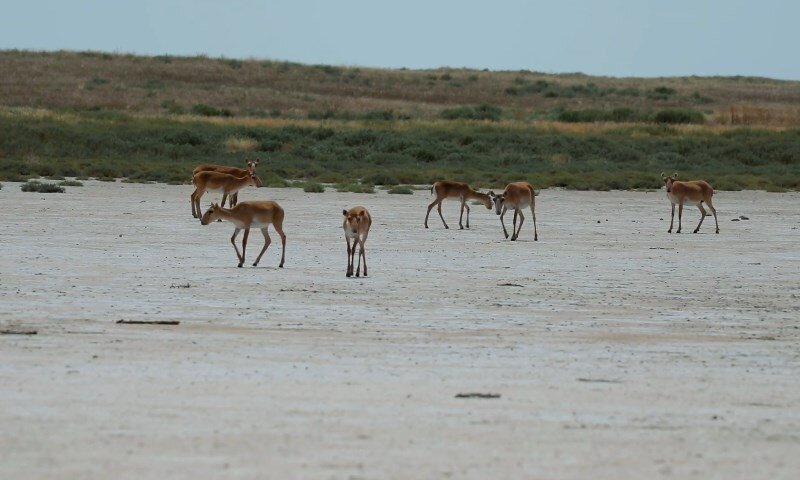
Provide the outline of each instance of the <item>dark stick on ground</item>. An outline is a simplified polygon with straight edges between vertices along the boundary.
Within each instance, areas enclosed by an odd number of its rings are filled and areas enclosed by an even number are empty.
[[[459,393],[455,395],[455,398],[474,398],[489,399],[493,399],[500,398],[502,395],[495,393]]]
[[[178,321],[149,321],[127,320],[119,320],[115,323],[120,324],[138,324],[161,325],[178,325],[181,323]]]
[[[5,335],[35,335],[39,332],[36,330],[15,330],[8,329],[4,330],[0,330],[0,334]]]

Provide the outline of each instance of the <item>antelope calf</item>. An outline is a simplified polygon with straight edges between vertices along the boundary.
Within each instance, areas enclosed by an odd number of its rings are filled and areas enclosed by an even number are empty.
[[[534,240],[538,242],[538,233],[536,224],[535,203],[535,193],[534,188],[529,182],[515,182],[507,185],[503,193],[499,195],[489,192],[494,202],[495,206],[496,214],[500,216],[501,224],[503,227],[505,238],[509,237],[505,226],[503,217],[507,210],[513,208],[514,212],[513,227],[511,241],[515,241],[518,237],[524,220],[522,209],[530,206],[535,232]],[[516,223],[518,214],[520,218],[519,228],[517,228]]]
[[[367,266],[364,246],[372,223],[370,213],[365,207],[357,206],[348,210],[344,209],[343,212],[344,217],[343,228],[347,245],[347,252],[348,256],[346,276],[350,278],[353,274],[354,257],[356,252],[356,247],[360,246],[358,265],[355,272],[356,277],[360,277],[361,264],[362,256],[364,261],[363,275],[367,277]],[[351,239],[353,242],[351,248]]]
[[[693,233],[698,233],[701,226],[707,213],[703,206],[703,202],[707,205],[714,215],[716,227],[716,233],[719,234],[719,226],[716,211],[712,203],[713,189],[707,182],[702,180],[686,181],[677,181],[677,172],[671,176],[667,176],[662,171],[661,176],[665,184],[667,197],[671,204],[671,221],[668,233],[672,233],[675,213],[675,205],[678,204],[678,209],[679,225],[676,233],[681,233],[681,226],[682,214],[684,203],[692,204],[698,207],[701,213],[701,218]]]
[[[284,210],[275,201],[246,201],[228,209],[222,207],[218,204],[212,204],[202,217],[201,224],[206,225],[218,219],[231,222],[236,226],[231,239],[239,261],[238,267],[242,267],[245,261],[246,247],[249,234],[251,228],[259,228],[264,236],[265,244],[252,266],[256,267],[271,242],[268,232],[268,227],[271,223],[276,232],[280,235],[282,243],[282,253],[279,268],[283,268],[285,257],[286,236],[283,231],[282,225],[284,218]],[[244,230],[241,254],[238,249],[235,240],[241,230]]]
[[[226,173],[237,177],[241,177],[249,172],[256,175],[257,186],[261,187],[263,184],[261,180],[256,173],[256,168],[259,162],[259,159],[252,160],[246,159],[247,169],[223,165],[209,164],[202,164],[195,167],[192,177],[192,182],[194,185],[194,176],[203,171],[214,171],[222,173]],[[238,192],[235,192],[230,198],[229,206],[232,207],[238,203]],[[225,198],[220,205],[225,206]]]
[[[199,218],[201,214],[200,201],[206,191],[221,191],[223,194],[222,202],[223,206],[227,197],[238,193],[238,191],[247,186],[258,186],[258,181],[256,175],[252,172],[246,172],[241,176],[235,176],[230,174],[213,171],[199,171],[193,178],[195,189],[191,195],[192,213],[193,217]]]
[[[445,199],[451,198],[460,200],[461,204],[461,212],[459,220],[459,225],[460,229],[465,229],[462,223],[465,207],[467,212],[467,217],[466,228],[469,228],[469,218],[470,208],[466,201],[473,199],[481,201],[488,209],[492,209],[492,200],[489,195],[477,191],[473,189],[467,184],[462,182],[444,181],[437,181],[431,188],[431,193],[436,193],[436,198],[428,207],[424,225],[428,229],[428,220],[431,209],[435,206],[438,206],[438,212],[443,223],[446,229],[450,229],[442,216],[441,205]]]

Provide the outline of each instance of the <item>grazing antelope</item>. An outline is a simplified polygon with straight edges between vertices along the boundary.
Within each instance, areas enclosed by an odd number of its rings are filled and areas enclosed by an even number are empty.
[[[279,268],[283,268],[285,257],[286,236],[283,231],[282,225],[284,218],[284,210],[275,201],[246,201],[228,209],[222,207],[218,204],[212,204],[202,217],[201,224],[206,225],[218,219],[229,221],[236,225],[231,240],[239,260],[238,267],[242,267],[245,261],[246,246],[251,227],[260,229],[264,237],[265,243],[261,251],[252,266],[257,266],[261,258],[267,249],[271,242],[267,227],[271,224],[281,237],[282,245],[282,253]],[[240,253],[235,242],[236,238],[241,230],[245,230],[242,241],[242,252]]]
[[[527,182],[515,182],[507,185],[503,193],[499,195],[489,192],[489,194],[493,199],[495,205],[496,213],[500,218],[505,237],[509,237],[505,226],[503,217],[508,209],[513,208],[514,212],[513,227],[511,241],[515,241],[518,237],[524,220],[522,209],[530,206],[533,220],[535,233],[534,240],[538,242],[538,233],[536,224],[535,203],[535,192],[533,186]],[[521,218],[519,228],[516,227],[517,215]]]
[[[701,226],[707,213],[703,206],[703,203],[707,204],[715,217],[716,229],[716,233],[719,234],[719,226],[716,211],[712,203],[713,189],[707,182],[702,180],[686,181],[677,181],[677,172],[671,176],[667,176],[662,171],[661,175],[666,187],[667,197],[672,206],[670,227],[667,233],[672,233],[675,213],[675,205],[678,204],[678,209],[679,225],[676,233],[680,233],[683,207],[685,202],[698,206],[701,213],[701,218],[696,228],[693,233],[698,233]]]
[[[364,247],[372,222],[370,212],[364,207],[359,206],[343,211],[344,218],[343,227],[347,244],[347,252],[348,256],[346,276],[350,278],[353,274],[353,266],[355,259],[356,247],[360,245],[358,265],[356,269],[355,276],[359,278],[362,256],[364,261],[363,275],[367,277],[367,266]],[[352,247],[350,242],[352,238],[353,242]]]
[[[222,191],[223,195],[223,205],[227,196],[236,194],[239,190],[247,186],[256,186],[258,182],[256,175],[250,171],[241,176],[235,176],[230,174],[213,171],[200,171],[193,178],[195,189],[191,195],[192,211],[192,216],[199,219],[201,214],[200,201],[206,191]]]
[[[470,208],[466,201],[473,199],[481,201],[488,209],[492,209],[492,201],[489,195],[477,191],[473,189],[467,184],[462,182],[446,181],[437,181],[431,188],[431,193],[436,193],[436,198],[428,207],[424,225],[428,229],[428,220],[431,209],[436,205],[441,219],[446,229],[450,229],[442,216],[441,205],[445,199],[452,198],[460,200],[461,204],[461,212],[459,220],[460,229],[464,229],[462,222],[465,207],[467,214],[466,228],[469,228],[469,218]]]
[[[259,159],[252,160],[246,159],[247,169],[223,165],[209,164],[201,164],[194,168],[192,182],[194,185],[194,176],[198,173],[204,171],[215,171],[240,177],[249,172],[255,174]],[[230,207],[235,206],[238,202],[238,192],[231,195],[229,205]],[[259,187],[263,186],[261,179],[256,174],[257,186]],[[225,198],[220,205],[225,206]]]

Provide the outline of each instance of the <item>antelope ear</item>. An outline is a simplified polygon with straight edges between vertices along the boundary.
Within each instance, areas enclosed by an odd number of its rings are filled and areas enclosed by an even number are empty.
[[[664,172],[660,172],[662,173],[660,174],[662,179],[665,179],[666,177],[665,173]]]
[[[347,211],[346,209],[342,209],[344,210],[342,211],[344,216],[347,216]]]
[[[493,198],[495,197],[495,193],[494,192],[490,190],[487,194]]]
[[[677,178],[678,174],[676,171],[673,175],[673,178]]]

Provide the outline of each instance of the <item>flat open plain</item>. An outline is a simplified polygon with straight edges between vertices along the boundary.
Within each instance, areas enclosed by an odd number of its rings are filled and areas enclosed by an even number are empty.
[[[721,234],[713,235],[713,217],[708,217],[699,235],[690,234],[700,217],[696,208],[686,208],[683,235],[668,235],[669,207],[664,192],[580,192],[545,190],[536,198],[540,241],[535,243],[529,214],[518,242],[504,241],[496,214],[473,205],[470,230],[459,231],[457,202],[445,202],[446,231],[433,211],[428,231],[422,227],[429,191],[408,195],[308,194],[299,189],[250,189],[240,199],[275,199],[286,209],[287,267],[278,270],[280,244],[277,234],[258,268],[237,268],[227,222],[204,226],[190,217],[190,187],[91,182],[62,194],[22,193],[17,183],[5,183],[0,195],[0,330],[36,329],[37,335],[0,335],[0,478],[155,478],[399,478],[643,478],[796,479],[800,462],[800,193],[717,192]],[[360,204],[370,207],[375,222],[366,246],[370,277],[345,279],[345,244],[341,228],[341,209]],[[119,320],[180,320],[179,326],[119,325]],[[262,246],[261,234],[253,231],[248,251],[249,265]],[[469,392],[497,393],[500,399],[454,398]]]

